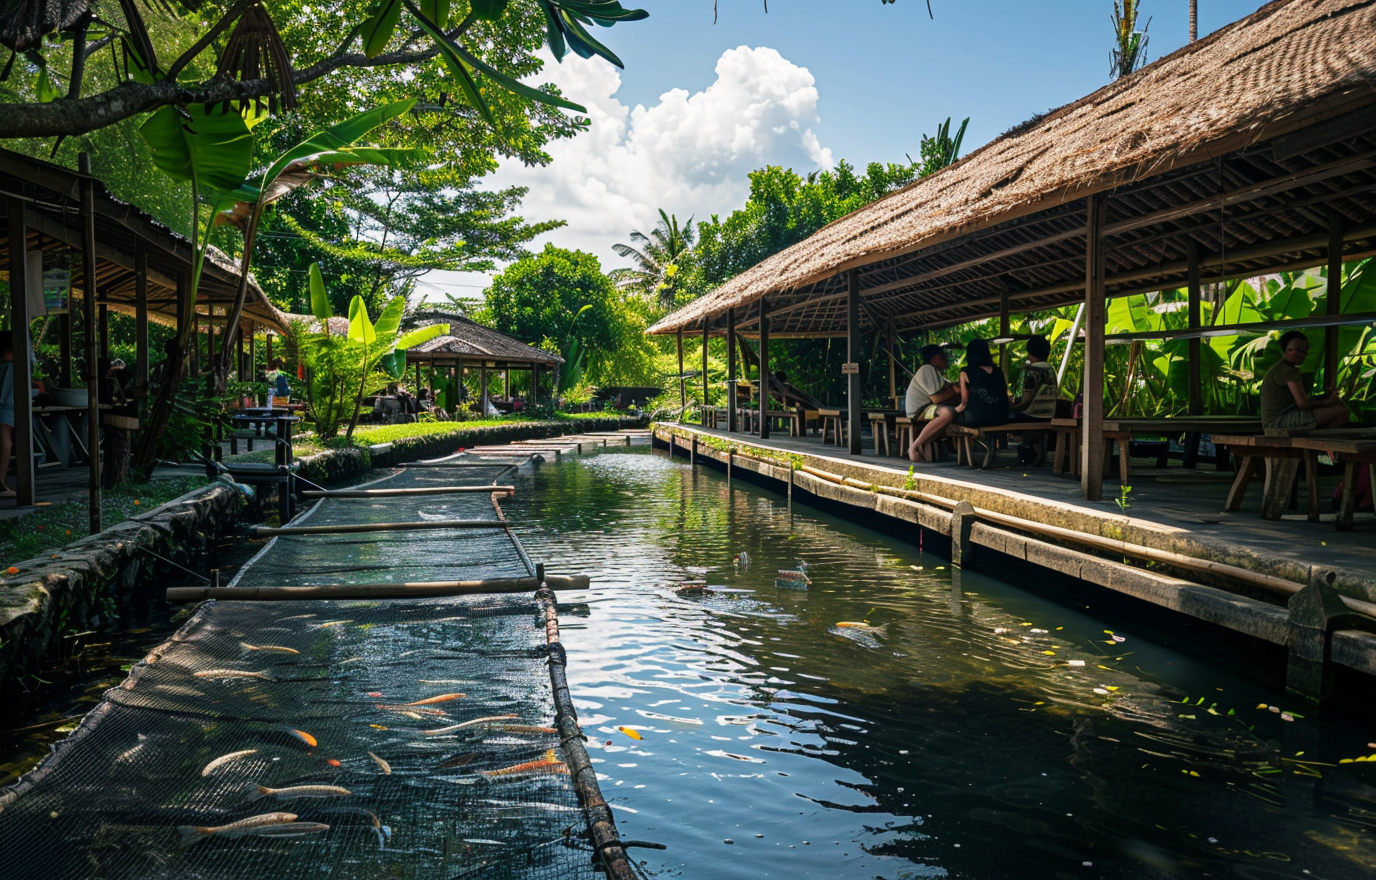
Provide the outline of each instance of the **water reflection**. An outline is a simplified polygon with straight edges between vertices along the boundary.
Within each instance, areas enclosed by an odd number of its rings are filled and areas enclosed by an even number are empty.
[[[506,507],[515,522],[538,524],[521,533],[534,558],[594,576],[586,628],[569,631],[570,677],[605,791],[626,837],[667,843],[668,851],[642,856],[656,877],[925,877],[1353,877],[1376,868],[1376,762],[1338,763],[1376,752],[1376,732],[1352,723],[1319,722],[1295,715],[1283,695],[1134,634],[1132,619],[1102,618],[1030,595],[982,574],[952,572],[945,561],[740,483],[633,450],[542,467]],[[806,562],[807,590],[779,580],[780,569],[796,570]],[[708,589],[677,592],[682,583],[704,580]]]

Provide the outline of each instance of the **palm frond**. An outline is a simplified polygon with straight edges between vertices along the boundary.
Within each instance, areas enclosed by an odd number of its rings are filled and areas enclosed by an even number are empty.
[[[261,3],[254,3],[247,7],[229,38],[217,69],[217,75],[244,82],[267,78],[272,86],[272,94],[268,97],[269,109],[295,109],[297,101],[290,58],[274,23]]]

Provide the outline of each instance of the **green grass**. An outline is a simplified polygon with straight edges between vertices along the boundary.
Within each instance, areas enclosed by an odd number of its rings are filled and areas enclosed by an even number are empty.
[[[0,521],[0,558],[7,569],[21,562],[56,550],[89,534],[89,508],[87,499],[83,498],[45,505],[19,517]],[[148,511],[207,483],[204,476],[188,477],[157,478],[145,484],[120,486],[102,493],[102,522],[107,527]]]

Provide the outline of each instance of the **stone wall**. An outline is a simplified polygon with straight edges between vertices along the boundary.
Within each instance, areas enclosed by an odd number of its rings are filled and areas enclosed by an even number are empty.
[[[224,483],[214,483],[197,489],[141,515],[71,543],[55,553],[20,563],[0,578],[0,696],[9,693],[22,677],[41,669],[45,660],[57,654],[63,635],[110,626],[141,586],[184,582],[188,575],[157,556],[196,571],[203,571],[211,549],[219,535],[234,524],[246,501],[240,491]]]

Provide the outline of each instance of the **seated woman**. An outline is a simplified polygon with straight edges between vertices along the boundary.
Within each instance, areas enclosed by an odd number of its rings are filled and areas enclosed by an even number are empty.
[[[1307,357],[1309,349],[1308,338],[1300,331],[1294,330],[1281,335],[1279,342],[1282,352],[1281,359],[1267,371],[1262,380],[1260,391],[1261,420],[1265,428],[1293,429],[1340,428],[1346,425],[1350,418],[1350,412],[1339,396],[1337,390],[1331,388],[1322,396],[1308,396],[1300,369]]]
[[[961,403],[955,408],[958,423],[970,427],[978,427],[1008,423],[1009,400],[1006,380],[1002,372],[994,364],[987,340],[976,338],[966,345],[966,366],[960,372],[960,389]]]

